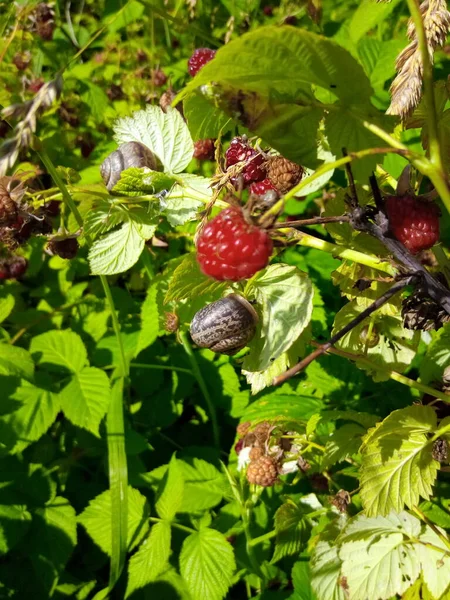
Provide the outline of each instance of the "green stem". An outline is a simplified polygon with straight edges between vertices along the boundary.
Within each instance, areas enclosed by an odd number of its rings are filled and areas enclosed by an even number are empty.
[[[189,375],[194,376],[191,370],[186,368],[178,367],[167,365],[152,365],[140,363],[131,363],[130,366],[132,368],[141,368],[155,370],[166,370],[184,373]]]
[[[220,434],[218,424],[217,416],[214,405],[198,364],[196,357],[189,340],[186,332],[182,332],[179,334],[184,349],[191,364],[193,374],[203,394],[211,420],[214,442],[217,448],[220,448]]]
[[[270,540],[276,537],[277,533],[274,529],[273,531],[268,532],[256,538],[251,539],[249,542],[249,546],[252,547],[260,544]]]
[[[325,241],[308,234],[292,229],[287,228],[280,230],[285,232],[292,238],[296,238],[299,245],[324,251],[336,257],[352,260],[354,262],[368,266],[390,275],[395,275],[396,271],[392,265],[386,261],[375,256],[370,255]]]
[[[431,521],[426,516],[418,507],[413,507],[412,510],[419,518],[421,520],[427,524],[434,532],[444,544],[448,548],[450,549],[450,541],[444,533],[440,531],[438,527]],[[442,548],[438,548],[442,553],[446,552]]]
[[[123,398],[124,380],[129,375],[119,323],[110,288],[106,276],[100,276],[101,281],[111,313],[113,327],[118,343],[120,359],[120,366],[117,376],[112,385],[110,406],[107,414],[106,425],[108,452],[108,462],[111,502],[111,557],[109,582],[108,587],[97,594],[95,599],[106,598],[117,582],[124,567],[127,547],[128,509],[127,495],[128,485],[127,461],[125,446],[125,433],[123,407]],[[83,219],[66,186],[39,139],[34,138],[34,147],[50,175],[61,192],[64,202],[71,211],[81,229],[83,225]],[[87,245],[91,243],[89,236],[85,235]]]
[[[254,546],[253,541],[250,530],[250,526],[248,512],[248,508],[242,505],[241,510],[241,514],[243,529],[246,540],[246,550],[249,561],[255,575],[261,579],[261,588],[263,588],[264,584],[265,577],[262,571],[254,553]]]
[[[183,525],[176,522],[172,521],[171,526],[175,528],[190,534],[195,533],[198,531],[194,529]],[[159,523],[164,521],[165,520],[155,517],[151,517],[150,516],[149,521],[153,523]]]

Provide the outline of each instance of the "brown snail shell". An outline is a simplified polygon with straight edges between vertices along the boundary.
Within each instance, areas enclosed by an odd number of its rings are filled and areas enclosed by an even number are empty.
[[[233,355],[246,346],[255,334],[258,317],[257,313],[248,301],[239,295],[232,294],[208,305],[196,313],[191,323],[190,330],[191,338],[199,347],[208,348],[215,352],[229,355]]]
[[[128,142],[119,146],[119,148],[108,155],[101,165],[100,170],[101,175],[108,190],[111,191],[120,179],[122,171],[132,167],[140,168],[147,167],[153,170],[158,170],[159,165],[156,157],[150,149],[143,144],[138,142]]]

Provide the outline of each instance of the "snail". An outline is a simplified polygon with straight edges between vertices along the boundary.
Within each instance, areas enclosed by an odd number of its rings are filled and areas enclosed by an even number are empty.
[[[248,301],[242,297],[235,294],[231,294],[208,305],[196,313],[191,323],[190,332],[192,339],[199,347],[206,348],[218,353],[233,355],[246,346],[255,334],[258,317],[257,313]]]
[[[128,142],[119,146],[119,148],[107,156],[100,167],[100,172],[103,179],[108,190],[111,191],[120,179],[122,171],[132,167],[140,168],[147,167],[153,170],[158,170],[159,165],[158,160],[151,150],[144,145],[138,142]]]

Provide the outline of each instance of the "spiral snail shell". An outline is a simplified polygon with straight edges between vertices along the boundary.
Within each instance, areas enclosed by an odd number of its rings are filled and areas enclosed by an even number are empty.
[[[153,170],[158,170],[159,165],[156,157],[150,149],[143,144],[138,142],[128,142],[119,146],[119,148],[108,155],[101,165],[100,170],[101,175],[108,190],[111,191],[120,179],[122,171],[132,167],[140,168],[147,167]]]
[[[248,301],[239,295],[231,294],[208,305],[196,313],[191,323],[190,330],[191,338],[199,347],[208,348],[215,352],[229,355],[233,355],[246,346],[255,334],[258,317],[257,313]]]

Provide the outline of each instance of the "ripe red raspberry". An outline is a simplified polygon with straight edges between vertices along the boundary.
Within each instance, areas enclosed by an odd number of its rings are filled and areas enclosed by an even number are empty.
[[[422,250],[428,249],[435,245],[439,239],[439,220],[440,212],[438,207],[435,203],[424,202],[412,196],[389,196],[386,201],[386,211],[389,219],[390,229],[395,238],[403,244],[411,253],[415,254]]]
[[[266,456],[262,456],[255,461],[251,461],[247,470],[247,479],[250,483],[265,487],[273,486],[277,479],[278,471],[276,463],[271,457]]]
[[[252,156],[254,152],[253,148],[252,148],[244,138],[240,137],[236,137],[231,141],[230,145],[225,154],[226,160],[226,166],[227,168],[241,161],[246,160]]]
[[[197,48],[194,52],[188,61],[188,71],[191,76],[195,76],[199,72],[202,67],[213,59],[217,51],[207,48]]]
[[[202,270],[205,274],[217,280],[237,281],[249,278],[267,265],[272,251],[272,241],[266,231],[246,222],[241,208],[232,206],[224,210],[207,224],[200,235],[197,242],[197,259]]]
[[[53,254],[65,259],[71,259],[75,257],[78,251],[79,245],[76,238],[67,238],[60,240],[53,240],[49,242],[47,247]]]
[[[274,192],[279,195],[277,188],[274,186],[269,178],[266,178],[261,181],[252,183],[249,188],[249,193],[259,196],[264,196],[268,192]]]
[[[213,160],[215,153],[214,139],[204,139],[194,142],[194,150],[193,157],[199,160]]]

